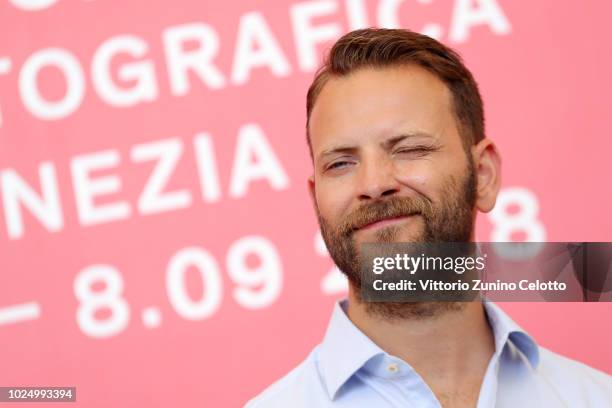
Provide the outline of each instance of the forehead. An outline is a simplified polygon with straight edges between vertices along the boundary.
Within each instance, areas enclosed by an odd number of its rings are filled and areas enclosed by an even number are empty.
[[[323,86],[311,113],[309,128],[314,154],[334,143],[348,143],[359,144],[374,139],[381,139],[393,136],[394,132],[414,131],[427,133],[438,138],[447,137],[448,131],[456,129],[452,106],[452,95],[445,83],[436,76],[420,66],[412,65],[384,68],[367,68],[358,70],[346,76],[332,78]]]

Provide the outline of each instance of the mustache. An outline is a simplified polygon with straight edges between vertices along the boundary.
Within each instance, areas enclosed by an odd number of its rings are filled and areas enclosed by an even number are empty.
[[[431,217],[432,211],[432,206],[430,201],[425,198],[417,197],[394,197],[386,199],[372,202],[364,204],[349,214],[341,224],[338,229],[341,234],[346,236],[350,235],[355,231],[369,224],[390,218],[401,217],[416,215],[423,215],[426,219]]]

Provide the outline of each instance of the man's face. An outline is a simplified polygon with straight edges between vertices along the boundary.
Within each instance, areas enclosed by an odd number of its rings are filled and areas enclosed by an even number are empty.
[[[357,248],[364,242],[451,242],[472,240],[476,183],[471,154],[469,158],[464,149],[452,108],[452,93],[441,80],[421,67],[411,66],[359,70],[346,77],[330,79],[324,86],[311,113],[309,129],[314,159],[314,173],[309,183],[316,207],[323,237],[333,259],[358,290],[360,286]]]

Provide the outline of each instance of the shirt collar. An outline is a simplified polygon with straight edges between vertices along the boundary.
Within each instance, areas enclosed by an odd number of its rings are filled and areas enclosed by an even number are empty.
[[[489,301],[483,302],[488,319],[493,331],[495,342],[495,354],[498,355],[502,352],[507,342],[511,341],[528,360],[534,370],[539,364],[539,347],[533,338],[521,327],[515,322],[497,305]]]
[[[321,343],[320,362],[322,372],[329,396],[333,400],[342,385],[371,358],[385,352],[355,326],[346,314],[348,299],[336,302],[322,345]]]
[[[386,353],[354,325],[347,315],[348,300],[344,299],[335,303],[331,318],[327,328],[326,333],[320,347],[320,356],[319,361],[323,377],[329,396],[333,400],[342,386],[363,366],[370,360],[377,356]],[[526,356],[533,368],[537,366],[539,359],[539,352],[537,344],[527,333],[496,305],[487,301],[483,304],[495,337],[495,358],[500,354],[508,341],[512,341],[515,346]]]

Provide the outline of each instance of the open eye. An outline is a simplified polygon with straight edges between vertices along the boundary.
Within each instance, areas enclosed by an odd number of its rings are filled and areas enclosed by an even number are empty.
[[[331,170],[340,169],[345,167],[350,164],[352,163],[348,161],[337,161],[332,163],[326,167],[326,170]]]

